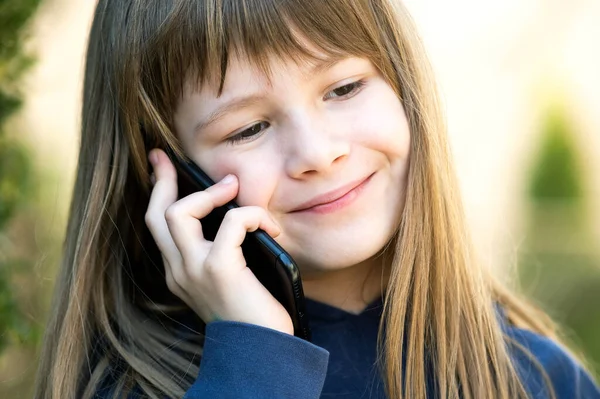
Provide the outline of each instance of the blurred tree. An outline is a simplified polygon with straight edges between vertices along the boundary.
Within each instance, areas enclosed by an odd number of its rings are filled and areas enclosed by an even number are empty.
[[[578,201],[582,196],[582,179],[575,140],[566,117],[560,109],[553,109],[548,114],[544,125],[542,138],[543,142],[534,169],[529,193],[532,200],[537,201],[551,199]]]
[[[28,261],[13,256],[11,241],[8,234],[9,222],[13,220],[19,208],[28,202],[33,189],[32,178],[33,171],[26,148],[7,133],[6,122],[20,107],[23,98],[19,90],[20,78],[34,60],[23,49],[27,23],[35,12],[41,0],[0,0],[0,354],[14,338],[20,342],[30,342],[38,336],[37,329],[24,315],[20,309],[11,283],[13,270],[22,270]]]
[[[565,329],[565,339],[581,350],[593,369],[599,371],[600,357],[600,315],[600,276],[599,257],[589,229],[585,197],[585,177],[582,172],[582,158],[577,145],[575,132],[563,108],[557,106],[550,108],[545,118],[539,151],[534,159],[528,191],[529,215],[527,237],[520,256],[519,275],[522,289],[560,322]]]

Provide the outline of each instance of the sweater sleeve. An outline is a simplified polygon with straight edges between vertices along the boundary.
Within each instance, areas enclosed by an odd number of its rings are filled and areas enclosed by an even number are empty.
[[[271,329],[247,323],[227,321],[210,322],[206,327],[204,344],[199,373],[196,380],[186,393],[183,399],[266,399],[287,398],[285,399],[316,399],[320,397],[326,375],[329,357],[329,351],[297,337]],[[110,369],[108,374],[95,394],[94,399],[106,399],[113,398],[115,394],[115,379]],[[143,397],[140,386],[135,386],[132,392],[127,395],[127,399]]]
[[[580,364],[555,342],[548,338],[523,329],[511,328],[508,331],[509,336],[515,340],[518,345],[511,345],[516,368],[532,398],[539,399],[550,397],[542,374],[536,366],[536,362],[545,371],[552,385],[557,399],[600,399],[600,390],[598,386]]]
[[[221,399],[287,398],[292,399],[319,399],[326,375],[329,353],[324,349],[297,337],[267,328],[240,322],[216,321],[207,324],[204,345],[199,374],[195,382],[185,395],[185,399],[202,399],[206,398]]]

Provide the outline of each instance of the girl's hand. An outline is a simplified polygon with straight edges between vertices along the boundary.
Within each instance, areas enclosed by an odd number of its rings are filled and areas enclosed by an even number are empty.
[[[257,279],[246,265],[241,248],[246,233],[261,228],[274,237],[280,234],[280,229],[263,208],[255,206],[241,207],[227,212],[213,243],[204,238],[200,221],[216,207],[223,205],[236,197],[239,188],[237,178],[231,174],[207,190],[194,193],[177,201],[177,176],[175,168],[163,151],[155,149],[148,154],[154,169],[155,183],[145,217],[145,221],[162,254],[168,289],[194,310],[205,323],[217,320],[227,320],[245,322],[293,334],[293,324],[286,310]]]

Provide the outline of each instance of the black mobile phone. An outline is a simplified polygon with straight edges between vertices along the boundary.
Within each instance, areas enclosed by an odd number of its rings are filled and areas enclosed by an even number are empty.
[[[270,236],[261,229],[248,233],[241,247],[247,264],[257,278],[265,287],[284,307],[291,317],[294,329],[294,335],[309,341],[311,340],[311,334],[305,309],[305,302],[299,269],[290,255]],[[216,183],[196,164],[192,161],[182,159],[170,150],[166,150],[167,154],[178,171],[178,183],[180,198],[193,192],[203,190]],[[215,209],[201,221],[204,236],[209,240],[214,240],[219,227],[227,211],[239,207],[233,200],[228,203]]]

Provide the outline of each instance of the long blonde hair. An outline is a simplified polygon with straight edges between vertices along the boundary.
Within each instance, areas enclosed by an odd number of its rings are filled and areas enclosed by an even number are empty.
[[[392,246],[394,253],[390,280],[386,292],[379,341],[382,374],[389,398],[425,398],[427,369],[430,365],[439,398],[523,398],[527,396],[513,364],[495,304],[502,306],[507,322],[556,339],[550,322],[539,312],[498,283],[476,259],[468,234],[433,78],[413,23],[402,5],[391,0],[209,0],[197,1],[127,0],[99,0],[89,40],[85,76],[80,155],[62,263],[39,369],[35,398],[91,397],[108,372],[119,395],[137,385],[151,398],[182,396],[198,374],[198,358],[202,352],[202,328],[195,332],[188,322],[200,320],[167,290],[159,253],[143,221],[150,193],[146,153],[155,146],[168,146],[182,154],[173,128],[173,115],[186,81],[201,85],[210,80],[222,83],[230,53],[240,51],[267,73],[269,56],[298,58],[317,57],[298,40],[299,34],[324,53],[339,56],[351,55],[369,58],[397,92],[406,111],[411,133],[411,157],[406,201],[401,224]],[[402,359],[407,359],[403,374]]]

